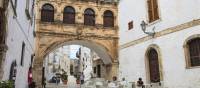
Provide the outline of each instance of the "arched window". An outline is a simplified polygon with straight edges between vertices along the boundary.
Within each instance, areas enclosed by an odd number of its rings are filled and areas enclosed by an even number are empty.
[[[68,6],[64,8],[63,19],[63,23],[70,24],[74,24],[75,22],[75,9],[73,7],[69,6]]]
[[[196,38],[191,40],[187,43],[189,50],[188,48],[189,52],[189,55],[190,59],[189,57],[190,61],[190,65],[193,66],[200,66],[200,38]]]
[[[87,25],[94,26],[95,24],[95,12],[91,9],[89,8],[85,10],[84,15],[84,24]]]
[[[54,7],[53,6],[49,4],[46,4],[42,6],[41,15],[41,21],[46,22],[53,22],[54,20]]]
[[[159,66],[158,55],[157,51],[153,48],[151,48],[148,52],[147,57],[148,55],[149,65],[150,79],[151,82],[153,83],[160,82],[160,75]]]
[[[114,19],[113,12],[112,12],[108,10],[104,12],[103,23],[105,28],[106,27],[113,27],[114,25]]]
[[[151,22],[155,21],[159,19],[158,7],[158,3],[157,0],[147,0],[148,6],[148,12],[149,22]]]

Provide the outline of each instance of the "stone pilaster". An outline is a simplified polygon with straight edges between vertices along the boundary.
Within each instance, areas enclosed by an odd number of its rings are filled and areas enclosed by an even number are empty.
[[[36,58],[35,63],[33,67],[33,81],[36,82],[36,88],[42,88],[42,72],[43,66],[42,61],[39,60],[41,59],[37,59]]]
[[[118,78],[118,74],[119,64],[118,62],[113,62],[113,63],[109,65],[108,64],[106,68],[107,72],[106,79],[108,80],[112,80],[113,75],[114,76],[117,76]]]

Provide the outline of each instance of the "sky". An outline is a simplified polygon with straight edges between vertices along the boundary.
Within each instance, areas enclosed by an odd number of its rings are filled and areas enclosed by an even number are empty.
[[[76,52],[79,50],[80,46],[81,45],[70,45],[70,59],[75,59],[76,57]]]

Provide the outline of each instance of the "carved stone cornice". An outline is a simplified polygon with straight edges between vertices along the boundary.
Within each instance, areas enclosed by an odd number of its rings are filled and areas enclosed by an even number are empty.
[[[78,33],[79,34],[75,33],[63,33],[49,32],[36,32],[36,34],[38,37],[43,36],[49,36],[60,37],[65,38],[66,37],[67,38],[72,37],[76,37],[80,40],[81,39],[98,39],[102,40],[102,39],[106,40],[115,39],[119,39],[119,37],[118,36],[110,35],[104,36],[93,34],[84,34],[80,33],[82,34]],[[80,29],[79,32],[81,32]]]

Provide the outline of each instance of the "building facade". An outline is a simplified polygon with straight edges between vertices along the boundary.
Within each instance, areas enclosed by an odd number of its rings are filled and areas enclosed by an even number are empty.
[[[121,0],[119,6],[119,16],[120,42],[119,63],[120,61],[119,70],[119,75],[121,78],[124,77],[129,81],[136,82],[140,76],[145,83],[151,87],[158,86],[165,88],[196,88],[200,87],[200,75],[198,75],[200,72],[200,55],[199,57],[200,49],[200,30],[200,8],[199,6],[200,2],[196,0],[180,0],[182,1],[175,0],[171,1],[161,0]],[[126,11],[130,9],[132,11]]]
[[[94,51],[99,54],[102,58],[105,64],[111,64],[110,69],[107,73],[107,79],[111,79],[113,75],[117,75],[118,69],[118,19],[117,21],[118,11],[117,6],[118,2],[114,0],[107,0],[103,1],[99,0],[93,1],[95,0],[37,0],[36,3],[36,27],[37,25],[36,32],[36,61],[34,67],[33,76],[35,80],[38,80],[37,85],[41,87],[41,73],[42,69],[40,68],[44,58],[47,54],[55,49],[64,45],[82,45],[90,48],[94,48]]]
[[[1,29],[1,35],[2,33],[4,37],[0,37],[2,42],[1,45],[5,46],[7,47],[3,62],[3,67],[1,72],[3,72],[3,76],[2,80],[14,80],[15,82],[15,88],[27,88],[28,84],[28,71],[32,64],[34,56],[34,30],[35,26],[34,21],[34,0],[28,0],[24,1],[18,0],[1,0],[1,2],[3,1],[4,3],[2,4],[7,4],[7,6],[8,7],[4,8],[4,22],[0,24],[4,24],[4,26],[0,26],[1,27],[3,27],[3,29]]]

